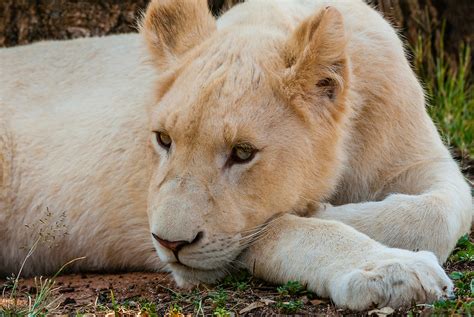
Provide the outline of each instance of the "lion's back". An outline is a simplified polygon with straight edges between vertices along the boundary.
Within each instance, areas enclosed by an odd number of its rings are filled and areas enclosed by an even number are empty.
[[[0,272],[14,270],[24,255],[18,251],[18,245],[31,246],[37,235],[36,231],[23,229],[25,224],[39,224],[50,211],[52,224],[61,220],[62,212],[66,213],[67,236],[61,237],[60,248],[40,249],[43,259],[36,259],[27,266],[25,273],[47,272],[79,254],[88,256],[89,262],[84,267],[101,268],[107,260],[112,267],[123,260],[96,256],[110,251],[99,246],[90,248],[100,236],[105,241],[123,241],[124,246],[142,238],[137,230],[130,230],[136,235],[115,236],[110,226],[118,219],[135,214],[133,226],[140,228],[147,227],[143,194],[146,188],[143,146],[147,136],[146,106],[150,103],[156,74],[152,66],[147,64],[140,37],[136,34],[109,37],[46,42],[0,50],[0,120],[0,158],[2,179],[0,209],[0,244],[7,247],[0,248]],[[130,173],[132,169],[143,173]],[[125,184],[121,188],[115,184]]]
[[[4,100],[1,108],[32,110],[42,106],[49,107],[54,105],[58,102],[70,102],[75,98],[81,98],[89,91],[95,92],[99,89],[105,89],[109,87],[119,87],[124,85],[123,77],[134,73],[141,67],[139,71],[144,72],[139,63],[144,60],[145,55],[141,47],[141,41],[138,35],[134,34],[124,35],[63,41],[52,41],[40,42],[30,45],[8,48],[0,50],[0,67],[2,75],[0,79],[0,101]]]

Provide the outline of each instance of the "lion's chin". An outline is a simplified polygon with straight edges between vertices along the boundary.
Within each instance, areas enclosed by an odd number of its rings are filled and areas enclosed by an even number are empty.
[[[182,288],[191,288],[199,284],[214,284],[223,278],[230,273],[229,267],[224,267],[221,269],[213,269],[209,270],[199,269],[187,266],[180,263],[171,263],[167,265],[168,270],[170,270],[178,286]]]

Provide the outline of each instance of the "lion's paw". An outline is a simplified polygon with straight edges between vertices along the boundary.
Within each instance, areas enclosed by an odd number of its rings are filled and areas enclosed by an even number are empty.
[[[453,286],[452,282],[438,263],[433,253],[424,251],[414,252],[396,249],[389,249],[389,253],[383,252],[377,260],[369,261],[358,268],[337,278],[332,289],[332,298],[336,305],[355,310],[364,310],[375,306],[380,307],[388,306],[394,308],[408,306],[414,303],[428,303],[446,297],[452,296]]]

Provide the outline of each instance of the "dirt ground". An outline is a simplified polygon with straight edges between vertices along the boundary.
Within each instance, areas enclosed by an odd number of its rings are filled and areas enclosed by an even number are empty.
[[[223,289],[227,294],[225,306],[230,313],[237,314],[251,304],[262,306],[248,312],[259,315],[263,313],[280,312],[273,307],[280,295],[275,287],[256,280],[251,282],[251,287],[241,291],[233,290],[230,285],[213,288],[203,286],[198,289],[187,291],[179,289],[169,275],[165,273],[155,273],[136,272],[132,273],[102,274],[77,274],[61,276],[56,279],[57,288],[51,296],[55,298],[60,298],[57,303],[59,307],[54,311],[59,314],[93,313],[97,315],[104,315],[109,311],[114,309],[111,297],[111,291],[122,315],[137,314],[145,306],[155,304],[157,316],[171,315],[172,308],[178,305],[185,315],[193,313],[196,309],[193,302],[197,299],[202,301],[202,310],[205,315],[211,315],[216,306],[215,298]],[[306,307],[298,312],[307,314],[320,313],[337,316],[339,311],[327,300],[311,299],[302,294],[301,299]],[[26,279],[21,282],[21,290],[32,294],[36,292],[35,279]]]
[[[167,288],[177,288],[171,278],[165,273],[156,273],[134,272],[132,273],[100,274],[98,273],[86,274],[74,274],[61,276],[57,277],[55,285],[57,286],[52,295],[56,299],[60,297],[57,304],[59,305],[57,312],[70,313],[79,311],[84,312],[94,312],[111,304],[111,290],[117,302],[121,303],[132,299],[139,298],[144,300],[155,301],[159,303],[169,302],[171,299]],[[20,292],[32,294],[35,294],[37,290],[37,281],[33,278],[21,280]],[[0,280],[0,283],[5,283],[7,280]]]
[[[215,314],[217,304],[215,297],[226,293],[225,304],[226,311],[232,315],[240,315],[257,316],[269,314],[279,314],[284,315],[296,313],[300,315],[353,316],[365,315],[369,312],[358,313],[336,308],[329,300],[314,297],[309,293],[303,292],[299,294],[282,296],[278,291],[276,286],[252,279],[248,288],[244,290],[237,290],[230,285],[221,286],[214,288],[203,286],[195,290],[187,291],[177,288],[172,278],[165,273],[155,273],[135,272],[133,273],[101,274],[76,274],[61,276],[56,279],[56,289],[51,293],[55,308],[50,310],[52,315],[62,315],[93,314],[97,316],[114,315],[114,309],[121,316],[136,315],[142,311],[142,316],[155,316],[150,310],[150,305],[157,316],[182,316],[173,312],[173,307],[179,307],[179,311],[185,316],[203,315],[208,316]],[[37,290],[35,279],[26,279],[21,281],[20,292],[34,294]],[[302,306],[297,310],[285,309],[283,305],[300,301]],[[197,313],[196,304],[198,300],[202,300],[202,311]],[[418,312],[429,313],[430,309],[419,307]],[[18,305],[27,305],[27,300],[22,297]],[[8,303],[8,294],[4,295],[3,304]],[[397,310],[395,314],[404,314],[406,310]],[[374,309],[372,313],[376,315],[379,310]]]
[[[365,315],[384,316],[388,314],[406,316],[409,311],[417,315],[427,316],[438,312],[435,307],[423,305],[394,311],[389,308],[358,313],[336,308],[329,300],[318,298],[312,293],[305,290],[303,286],[287,284],[283,287],[269,284],[253,278],[246,273],[226,279],[217,286],[201,286],[192,290],[179,289],[167,273],[124,272],[124,273],[107,274],[89,273],[64,275],[57,277],[52,291],[45,301],[49,301],[48,312],[54,315],[59,314],[73,315],[92,314],[96,316],[209,316],[258,316],[272,314],[322,315],[327,316],[361,316]],[[28,306],[28,294],[38,294],[44,278],[20,279],[16,306]],[[456,260],[457,248],[450,260],[445,266],[447,273],[459,272],[472,275],[474,270],[472,255],[470,260]],[[11,288],[11,280],[0,280],[0,286],[3,285],[4,293],[0,298],[0,307],[12,305],[12,300],[9,295]],[[472,304],[472,295],[463,296],[460,289],[456,289],[459,304]],[[470,234],[467,250],[473,251],[474,234]],[[470,282],[472,291],[473,284],[471,276],[466,276]],[[452,312],[451,316],[461,316]],[[447,309],[454,309],[450,305]],[[457,305],[455,300],[452,305]]]

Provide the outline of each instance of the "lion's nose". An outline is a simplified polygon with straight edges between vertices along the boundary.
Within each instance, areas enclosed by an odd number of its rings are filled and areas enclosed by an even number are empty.
[[[161,238],[154,233],[152,233],[152,235],[157,242],[158,242],[164,247],[172,251],[173,252],[177,252],[185,246],[190,245],[196,243],[201,239],[203,235],[203,231],[200,231],[192,241],[186,241],[182,240],[178,241],[169,241]]]

